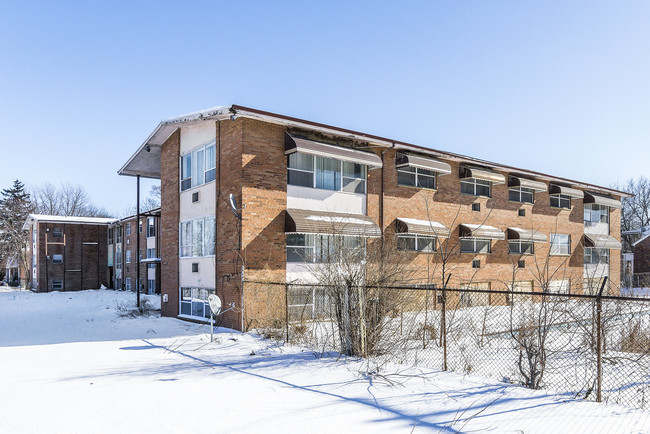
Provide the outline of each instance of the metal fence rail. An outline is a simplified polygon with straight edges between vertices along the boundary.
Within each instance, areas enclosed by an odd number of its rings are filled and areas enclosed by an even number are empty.
[[[614,296],[594,295],[546,293],[514,290],[508,291],[451,288],[437,289],[431,286],[389,288],[345,287],[259,282],[246,282],[244,290],[250,293],[274,291],[282,302],[266,304],[267,310],[257,311],[246,320],[251,328],[261,330],[271,336],[321,352],[334,351],[416,366],[447,370],[546,389],[568,397],[622,404],[646,410],[650,409],[650,299]]]

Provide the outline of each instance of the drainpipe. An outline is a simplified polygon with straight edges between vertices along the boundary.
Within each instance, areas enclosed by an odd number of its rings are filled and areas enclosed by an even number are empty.
[[[136,222],[135,226],[136,238],[136,280],[137,304],[138,310],[140,307],[140,234],[139,230],[140,220],[140,175],[137,175],[137,190],[136,199],[137,203],[136,208]]]

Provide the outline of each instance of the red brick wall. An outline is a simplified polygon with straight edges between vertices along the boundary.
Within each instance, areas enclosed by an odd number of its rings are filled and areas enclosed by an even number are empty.
[[[639,274],[650,273],[650,236],[637,244],[634,248],[634,273]]]
[[[179,183],[180,131],[176,130],[162,146],[161,155],[161,227],[160,233],[161,279],[161,292],[163,299],[166,293],[169,302],[161,302],[162,316],[177,316],[179,311],[179,296],[178,263],[179,253],[178,248],[179,232]]]

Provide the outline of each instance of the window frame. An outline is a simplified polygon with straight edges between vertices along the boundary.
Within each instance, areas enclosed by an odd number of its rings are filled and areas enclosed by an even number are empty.
[[[146,237],[149,238],[154,237],[156,236],[155,223],[155,218],[153,217],[148,217],[147,220],[147,224]]]
[[[583,256],[585,265],[593,265],[610,264],[610,254],[609,249],[590,247],[584,247],[584,254]]]
[[[557,194],[550,194],[549,197],[550,203],[550,207],[560,209],[568,209],[570,210],[572,208],[571,203],[571,196],[566,195],[559,193],[555,193]],[[568,206],[562,206],[563,202],[567,202]],[[556,200],[558,205],[554,205],[554,200]]]
[[[53,228],[52,229],[52,237],[55,238],[62,238],[64,233],[63,228],[57,227]]]
[[[466,195],[480,197],[485,197],[492,198],[492,192],[493,182],[489,181],[471,177],[472,178],[460,178],[460,190],[462,195]],[[487,187],[488,191],[487,195],[478,193],[478,186]],[[473,192],[463,191],[463,186],[471,186]]]
[[[355,163],[330,157],[316,156],[299,152],[295,152],[286,156],[287,174],[287,185],[291,185],[300,187],[339,192],[366,195],[367,191],[368,165]],[[326,188],[319,186],[318,173],[319,175],[318,163],[323,160],[330,160],[337,163],[337,169],[333,172],[338,174],[334,181],[335,189]],[[290,176],[291,172],[311,174],[311,186],[305,185],[300,183],[290,182]],[[296,164],[292,165],[292,161],[297,155],[308,158],[310,169],[301,168]],[[360,166],[362,173],[362,177],[350,176],[349,173],[354,173],[354,171],[346,173],[346,166]],[[346,189],[346,185],[363,185],[363,191],[359,191]]]
[[[179,237],[178,241],[179,253],[179,258],[192,258],[213,257],[215,254],[216,216],[210,215],[186,220],[179,222]],[[201,222],[201,240],[195,244],[194,229],[199,221]],[[184,230],[185,225],[189,225],[189,244],[185,244],[188,240],[185,239],[186,232]],[[200,254],[195,254],[200,246]],[[211,226],[212,231],[205,231]],[[210,239],[205,235],[211,235]],[[210,226],[210,221],[213,224]]]
[[[131,234],[131,222],[127,222],[125,225],[125,234],[126,236],[130,236]]]
[[[397,234],[397,249],[401,251],[410,251],[424,253],[435,253],[437,250],[437,237],[434,235],[417,234],[413,233],[406,233],[402,234]],[[405,248],[404,243],[399,241],[403,240],[407,240],[414,239],[414,248]],[[424,240],[431,241],[431,248],[425,248],[420,248],[420,240],[422,240],[423,247],[426,247],[427,244],[424,244]]]
[[[209,295],[215,294],[215,288],[208,288],[184,286],[179,288],[179,316],[201,319],[205,321],[210,319],[210,308],[208,300]],[[195,306],[197,308],[201,305],[201,309],[202,315],[193,315]],[[189,296],[187,299],[183,290],[189,291]],[[184,313],[183,309],[189,307],[189,313]]]
[[[60,279],[54,279],[51,281],[52,285],[52,290],[63,290],[64,288],[64,281]]]
[[[483,254],[491,254],[491,247],[492,241],[491,239],[472,237],[460,237],[460,253]],[[482,251],[477,248],[477,242],[483,243],[487,243],[487,251]],[[468,250],[464,249],[464,243],[468,242],[472,242],[472,250]]]
[[[207,184],[216,180],[216,140],[212,140],[181,155],[179,159],[179,167],[180,165],[179,176],[180,180],[179,187],[181,192],[203,185]],[[200,161],[203,167],[198,167]]]
[[[132,260],[132,256],[131,249],[126,249],[125,252],[125,264],[130,264]]]
[[[430,190],[437,190],[438,186],[438,181],[437,177],[438,173],[432,170],[423,169],[418,167],[405,166],[397,168],[397,182],[398,186],[413,188],[420,188]],[[413,174],[413,184],[409,184],[400,182],[400,174],[409,176]],[[421,185],[420,180],[421,177],[428,179],[433,179],[433,187],[430,187]]]
[[[551,233],[549,237],[549,255],[554,256],[571,256],[571,238],[570,234]],[[557,237],[567,237],[567,243],[561,243],[554,242]],[[566,252],[563,251],[563,247],[566,247]]]
[[[601,223],[609,224],[610,218],[610,208],[604,205],[594,204],[584,204],[583,216],[584,224],[587,226],[592,226]],[[596,220],[594,220],[594,216],[598,216]]]
[[[64,260],[63,259],[63,254],[52,254],[51,259],[52,264],[63,264]]]
[[[534,255],[535,249],[534,242],[530,241],[514,240],[508,240],[508,255]],[[523,251],[523,246],[529,246],[531,251]],[[512,251],[514,250],[510,247],[515,245],[518,246],[517,251]]]
[[[518,186],[514,187],[509,187],[509,191],[508,193],[510,202],[523,203],[530,204],[534,204],[535,200],[535,191],[529,188]],[[523,194],[530,194],[531,200],[529,201],[523,199]],[[518,194],[518,199],[512,197],[512,193]]]
[[[328,263],[328,259],[336,260],[337,250],[340,246],[341,250],[359,248],[360,253],[365,257],[366,247],[365,238],[363,237],[322,234],[286,234],[285,243],[287,251],[286,262],[299,264],[314,263]],[[293,255],[289,253],[290,250],[296,252],[300,250],[308,252],[303,255]],[[296,242],[302,236],[303,244]],[[352,247],[346,247],[346,244],[356,244]],[[301,258],[304,260],[292,260],[295,258]]]

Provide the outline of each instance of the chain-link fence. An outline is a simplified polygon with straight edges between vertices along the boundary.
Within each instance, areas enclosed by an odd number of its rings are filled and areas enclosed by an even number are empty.
[[[386,361],[458,372],[549,390],[568,397],[622,404],[643,409],[650,409],[650,299],[608,296],[531,292],[525,286],[515,286],[511,292],[477,289],[437,289],[431,286],[390,288],[338,287],[247,282],[249,294],[273,290],[277,301],[248,316],[248,324],[268,335],[321,352],[333,351],[372,358],[376,362]]]

